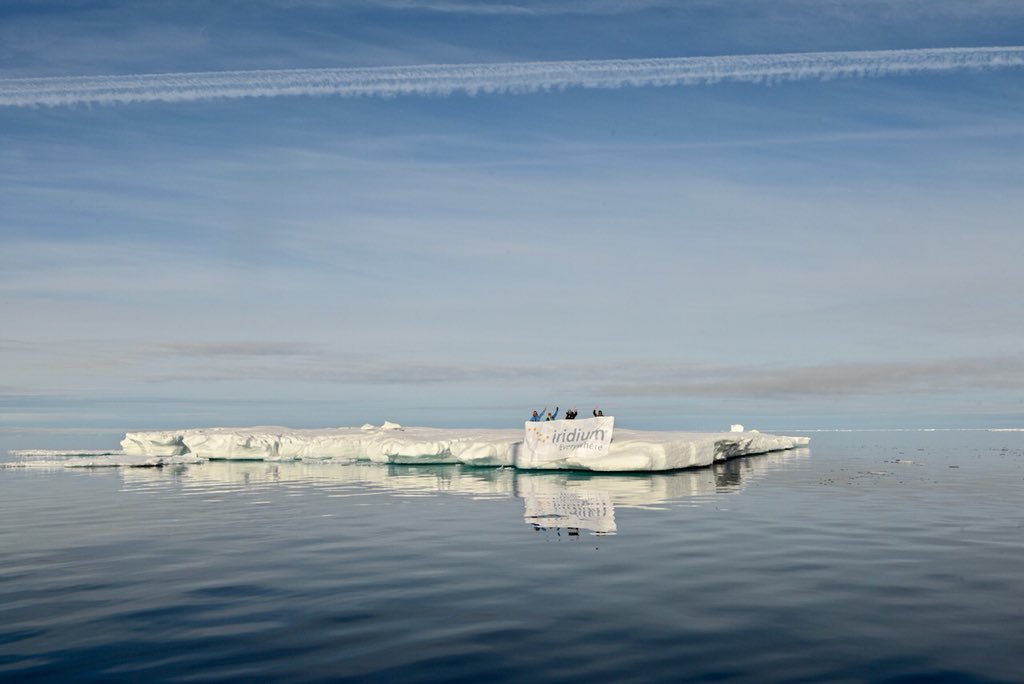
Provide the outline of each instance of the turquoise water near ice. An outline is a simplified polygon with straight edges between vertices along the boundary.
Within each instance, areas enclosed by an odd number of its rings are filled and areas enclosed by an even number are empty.
[[[0,682],[256,681],[549,682],[1022,682],[1024,674],[1024,433],[954,432],[811,433],[812,448],[740,459],[710,469],[646,475],[535,473],[450,466],[306,465],[299,463],[215,463],[159,469],[0,469]]]

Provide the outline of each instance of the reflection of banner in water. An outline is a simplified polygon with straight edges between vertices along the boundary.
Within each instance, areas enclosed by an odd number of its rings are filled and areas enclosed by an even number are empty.
[[[559,527],[564,528],[581,528],[600,533],[613,533],[617,530],[614,515],[614,507],[610,497],[605,493],[597,491],[561,491],[546,494],[538,493],[524,495],[524,521],[535,526],[543,528]]]
[[[533,422],[526,422],[523,452],[517,462],[518,467],[530,468],[549,463],[567,460],[578,460],[607,455],[610,448],[614,423],[614,417],[597,417],[588,419]]]

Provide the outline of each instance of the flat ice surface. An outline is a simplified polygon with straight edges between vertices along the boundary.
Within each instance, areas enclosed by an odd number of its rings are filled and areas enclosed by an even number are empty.
[[[392,422],[381,426],[365,425],[359,428],[292,429],[273,425],[243,428],[206,428],[160,431],[128,432],[121,444],[124,453],[81,455],[73,460],[74,465],[95,467],[105,465],[151,466],[219,459],[234,460],[397,463],[404,464],[460,463],[473,466],[518,467],[523,441],[523,429],[444,429],[425,427],[402,427]],[[705,466],[734,457],[791,449],[808,445],[809,438],[778,436],[755,431],[703,433],[642,431],[616,428],[609,453],[605,456],[581,455],[543,463],[532,463],[530,469],[606,471],[662,471]]]

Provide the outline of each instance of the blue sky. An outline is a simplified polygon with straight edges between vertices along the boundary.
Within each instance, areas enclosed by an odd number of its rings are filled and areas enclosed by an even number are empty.
[[[383,420],[449,426],[516,424],[532,407],[600,404],[627,426],[715,430],[735,421],[766,428],[1024,426],[1024,274],[1024,68],[1006,68],[784,82],[554,90],[549,92],[380,97],[298,96],[0,108],[0,430],[57,426],[151,427],[272,422],[311,427]],[[52,1],[4,2],[0,20],[0,98],[22,79],[220,71],[371,67],[1009,46],[1024,43],[1024,5],[1016,1],[649,1],[531,2],[260,0],[246,2]]]

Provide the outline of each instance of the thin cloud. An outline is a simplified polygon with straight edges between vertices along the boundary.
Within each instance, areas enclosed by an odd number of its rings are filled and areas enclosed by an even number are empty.
[[[566,15],[609,15],[632,14],[653,10],[676,14],[721,9],[721,0],[587,0],[441,0],[266,0],[266,4],[287,7],[316,7],[337,10],[419,12],[477,15],[549,16]],[[879,16],[916,18],[938,16],[966,17],[1017,14],[1020,8],[1019,0],[973,0],[969,4],[956,0],[842,0],[737,0],[731,4],[734,11],[752,14],[760,10],[786,16],[806,14],[810,9],[816,13],[834,15],[847,20],[867,16],[874,18]]]
[[[572,14],[614,15],[619,14],[641,12],[652,8],[671,7],[671,0],[589,0],[581,2],[552,2],[545,0],[538,2],[484,2],[480,0],[378,0],[366,6],[394,10],[442,13],[486,15],[539,16]]]
[[[67,106],[83,104],[120,104],[150,102],[183,102],[216,99],[327,95],[346,97],[446,96],[459,93],[473,95],[481,93],[522,94],[574,88],[607,89],[704,85],[722,82],[774,83],[789,81],[860,77],[873,78],[904,74],[1018,68],[1024,65],[1024,46],[775,54],[615,60],[564,61],[333,69],[269,70],[130,75],[0,79],[0,106]]]
[[[824,397],[901,395],[952,395],[976,391],[1012,391],[1024,384],[1024,354],[918,361],[851,362],[800,366],[761,367],[669,362],[619,362],[613,365],[584,363],[541,364],[509,364],[394,360],[354,354],[339,354],[326,351],[299,359],[280,358],[275,362],[255,362],[239,357],[232,362],[178,366],[171,372],[148,373],[148,382],[180,381],[221,382],[243,377],[265,381],[365,385],[501,384],[507,386],[530,386],[551,382],[596,395],[626,397],[686,397],[764,399],[790,399],[802,397]]]
[[[616,396],[653,397],[690,396],[697,397],[783,399],[812,396],[940,395],[976,391],[1012,391],[1024,384],[1024,355],[1014,354],[987,357],[918,361],[843,363],[791,367],[761,368],[724,366],[697,373],[686,370],[674,371],[667,366],[660,382],[645,377],[638,382],[609,384],[601,390]]]
[[[158,346],[159,352],[169,355],[193,358],[253,357],[284,357],[309,356],[321,353],[321,349],[315,345],[299,342],[239,341],[223,341],[221,342],[180,342],[168,343]]]

